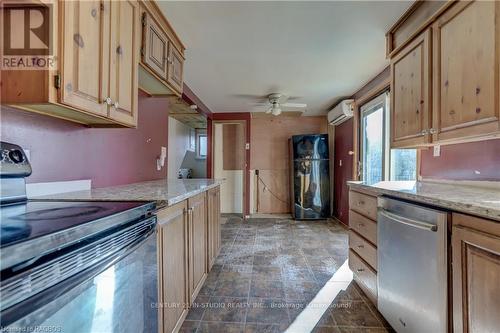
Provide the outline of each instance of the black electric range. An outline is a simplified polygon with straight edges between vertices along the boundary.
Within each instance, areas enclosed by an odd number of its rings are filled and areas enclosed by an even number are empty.
[[[12,266],[40,255],[75,243],[84,239],[150,215],[154,210],[156,204],[144,202],[106,202],[91,201],[87,202],[71,201],[34,201],[31,200],[0,206],[0,270]]]

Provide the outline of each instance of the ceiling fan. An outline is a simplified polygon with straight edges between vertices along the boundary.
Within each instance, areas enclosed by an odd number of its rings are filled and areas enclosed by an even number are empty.
[[[281,114],[286,109],[292,108],[293,109],[302,109],[307,107],[307,104],[301,103],[291,103],[286,101],[296,99],[300,97],[292,97],[279,93],[272,93],[266,96],[242,95],[238,95],[238,97],[253,98],[253,99],[266,100],[253,105],[260,106],[265,106],[266,108],[265,114],[271,114],[277,116]]]

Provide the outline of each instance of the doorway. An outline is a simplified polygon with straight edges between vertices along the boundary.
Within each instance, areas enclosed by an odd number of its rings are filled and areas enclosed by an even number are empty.
[[[238,121],[214,121],[213,125],[213,177],[216,179],[225,179],[225,181],[221,186],[221,213],[227,213],[243,215],[245,204],[245,180],[244,182],[246,164],[245,155],[246,155],[245,144],[245,123]]]

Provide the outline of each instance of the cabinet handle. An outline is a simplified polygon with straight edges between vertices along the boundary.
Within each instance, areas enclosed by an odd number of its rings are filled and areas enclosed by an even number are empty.
[[[429,132],[430,131],[425,129],[421,131],[421,135],[424,136],[428,134]]]
[[[112,99],[109,97],[107,97],[105,98],[103,103],[107,104],[108,105],[112,105]]]
[[[358,227],[362,228],[360,227],[364,227],[364,224],[363,223],[359,223],[358,226]]]
[[[366,203],[363,201],[358,201],[358,205],[363,205]]]
[[[436,134],[438,131],[436,129],[432,128],[429,130],[430,135],[431,134]]]
[[[358,268],[357,270],[358,272],[362,272],[366,270],[362,268]]]
[[[358,248],[362,249],[363,247],[364,249],[364,245],[358,245]]]

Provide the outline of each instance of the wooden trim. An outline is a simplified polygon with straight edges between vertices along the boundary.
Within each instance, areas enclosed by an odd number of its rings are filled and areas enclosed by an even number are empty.
[[[354,100],[353,132],[353,161],[352,180],[359,180],[358,169],[359,165],[360,143],[359,136],[360,138],[360,110],[362,105],[386,91],[390,89],[390,75],[386,78],[384,78],[379,82],[371,89],[360,97]],[[377,79],[379,75],[386,71],[386,67],[384,70],[377,74],[373,79],[368,82],[356,92],[353,96],[355,95],[369,85],[375,80]]]
[[[386,34],[386,58],[392,58],[396,54],[408,44],[417,36],[427,28],[445,11],[451,6],[459,0],[450,0],[445,4],[431,16],[418,28],[409,36],[405,42],[395,48],[394,49],[393,36],[395,31],[422,5],[425,0],[417,0],[396,22],[388,31]]]

